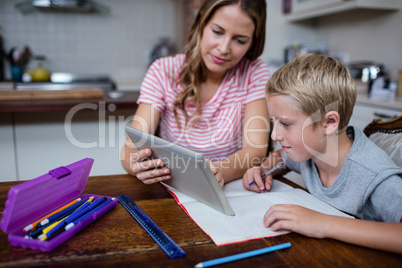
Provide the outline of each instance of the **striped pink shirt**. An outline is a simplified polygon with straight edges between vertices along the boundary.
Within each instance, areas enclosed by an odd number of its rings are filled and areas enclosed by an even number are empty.
[[[265,86],[269,77],[268,68],[265,62],[260,59],[254,61],[244,60],[227,72],[218,90],[209,100],[202,104],[202,115],[197,123],[185,125],[185,119],[183,111],[178,111],[181,130],[176,123],[173,110],[173,104],[178,93],[183,91],[182,87],[176,83],[185,55],[179,54],[173,57],[162,58],[154,62],[149,69],[141,86],[141,93],[137,103],[148,103],[161,112],[161,137],[169,141],[203,154],[207,158],[216,161],[226,158],[242,148],[242,127],[245,104],[264,98]],[[186,108],[190,122],[195,119],[192,115],[196,112],[195,101],[186,101]]]

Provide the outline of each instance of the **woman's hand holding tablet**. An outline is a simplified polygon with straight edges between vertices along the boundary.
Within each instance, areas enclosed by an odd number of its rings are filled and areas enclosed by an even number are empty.
[[[162,159],[155,159],[151,158],[152,150],[148,148],[137,151],[136,153],[131,154],[130,158],[131,167],[137,178],[145,184],[150,184],[171,179],[170,169],[166,167]]]

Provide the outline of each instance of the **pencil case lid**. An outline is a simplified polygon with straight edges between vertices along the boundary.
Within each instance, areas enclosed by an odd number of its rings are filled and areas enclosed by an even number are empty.
[[[90,158],[86,158],[71,164],[54,169],[43,175],[31,180],[22,183],[12,187],[8,193],[8,197],[0,224],[1,229],[6,233],[19,229],[34,221],[54,209],[58,208],[81,195],[85,188],[94,160]]]

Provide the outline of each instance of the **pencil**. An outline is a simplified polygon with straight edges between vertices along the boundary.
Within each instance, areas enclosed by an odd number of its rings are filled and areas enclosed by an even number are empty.
[[[77,209],[72,213],[63,219],[63,220],[58,222],[57,225],[53,225],[51,229],[46,232],[45,233],[45,229],[43,233],[47,236],[44,236],[44,240],[45,240],[52,237],[67,225],[75,220],[85,214],[92,209],[102,203],[104,199],[102,198],[98,198],[95,202],[91,203],[94,197],[90,197],[88,201]]]
[[[47,235],[56,225],[61,224],[59,223],[63,221],[68,217],[65,217],[51,224],[47,225],[47,227],[46,227],[42,230],[42,234],[38,236],[38,239],[42,240],[46,240],[49,236]]]
[[[90,197],[84,200],[87,200],[70,215],[72,215],[76,213],[85,208],[91,204],[94,198],[94,196],[92,196]]]
[[[261,178],[263,179],[267,176],[283,166],[284,164],[284,162],[281,162],[278,164],[273,168],[262,175]],[[254,181],[250,183],[249,182],[249,186],[250,186],[256,182]]]
[[[92,201],[95,197],[91,196],[80,206],[76,209],[72,211],[72,213],[68,215],[61,220],[57,221],[57,222],[52,224],[47,228],[42,231],[44,235],[42,240],[46,240],[47,239],[55,234],[66,225],[66,223],[67,219],[71,217],[80,213],[82,212],[80,211],[85,211],[86,208],[90,206]]]
[[[60,211],[43,220],[39,223],[38,222],[37,226],[40,227],[44,226],[56,220],[62,216],[63,216],[67,215],[71,213],[80,206],[88,200],[86,199],[75,203]]]
[[[91,216],[91,215],[99,210],[110,203],[114,200],[115,200],[115,198],[111,198],[106,201],[95,207],[91,210],[74,221],[69,223],[65,228],[66,232],[68,230],[79,223],[81,221],[87,217]]]
[[[225,263],[234,261],[251,257],[283,249],[288,248],[291,246],[291,242],[287,242],[287,243],[277,245],[252,251],[242,253],[212,260],[207,261],[196,264],[194,267],[198,268],[201,267],[208,267]]]
[[[77,198],[79,199],[76,199],[63,206],[56,210],[50,213],[36,221],[27,226],[22,230],[25,232],[27,232],[35,228],[37,228],[38,223],[39,223],[49,217],[56,213],[61,211],[66,208],[78,202],[79,201],[81,201],[81,198]]]

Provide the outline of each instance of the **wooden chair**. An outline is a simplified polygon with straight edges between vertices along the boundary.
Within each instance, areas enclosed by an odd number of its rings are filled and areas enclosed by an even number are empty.
[[[370,140],[371,140],[378,146],[389,154],[394,161],[398,166],[402,167],[402,115],[395,118],[385,121],[380,120],[382,119],[374,119],[371,123],[367,125],[363,131]]]

